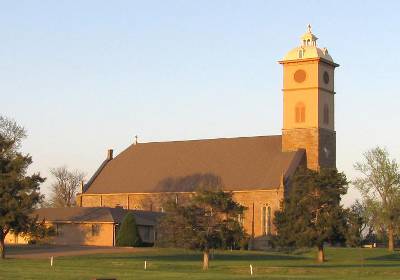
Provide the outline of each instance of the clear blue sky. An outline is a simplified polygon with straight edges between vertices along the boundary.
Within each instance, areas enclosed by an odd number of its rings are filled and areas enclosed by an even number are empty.
[[[33,156],[34,163],[31,171],[39,171],[47,177],[49,168],[63,165],[83,170],[90,176],[105,157],[107,148],[114,148],[117,154],[132,143],[137,133],[141,142],[279,134],[282,124],[282,68],[277,62],[288,51],[299,44],[299,38],[310,22],[322,48],[326,46],[336,62],[342,66],[336,70],[336,92],[337,166],[351,178],[356,175],[352,166],[366,150],[377,145],[385,147],[398,159],[400,152],[399,138],[400,106],[399,90],[400,36],[399,1],[158,1],[0,1],[0,113],[13,118],[28,129],[29,135],[22,148]],[[344,203],[349,204],[356,194],[351,190]],[[49,179],[43,187],[45,192],[49,184]]]

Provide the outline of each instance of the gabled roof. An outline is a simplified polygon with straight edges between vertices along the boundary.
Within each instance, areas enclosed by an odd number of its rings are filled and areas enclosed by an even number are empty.
[[[40,221],[44,220],[48,222],[72,222],[81,223],[85,222],[102,223],[120,223],[128,212],[132,212],[135,216],[136,222],[139,225],[148,225],[150,226],[155,225],[160,213],[148,211],[131,210],[127,210],[120,207],[113,208],[105,207],[73,207],[71,208],[41,208],[34,211],[33,215],[38,215],[39,222]]]
[[[256,190],[271,189],[279,187],[283,174],[284,178],[291,175],[303,159],[305,154],[303,150],[292,152],[282,152],[281,136],[258,136],[254,137],[228,138],[182,141],[141,143],[132,145],[113,159],[107,162],[85,187],[85,194],[124,193],[178,192],[183,191],[193,191],[193,186],[200,180],[221,180],[225,190]]]

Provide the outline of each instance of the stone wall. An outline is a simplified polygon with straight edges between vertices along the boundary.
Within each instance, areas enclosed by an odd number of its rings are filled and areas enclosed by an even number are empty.
[[[336,167],[336,135],[334,131],[321,128],[301,128],[297,129],[283,130],[282,135],[282,151],[295,151],[299,149],[305,149],[306,153],[307,167],[314,170],[317,170],[321,167],[328,167],[332,168]]]
[[[335,131],[333,131],[325,129],[320,129],[319,132],[319,143],[320,141],[319,149],[320,159],[319,157],[320,167],[336,168],[336,135]]]
[[[87,194],[79,195],[77,200],[81,202],[80,206],[85,207],[112,207],[121,206],[126,209],[135,209],[162,212],[164,203],[168,200],[178,201],[178,203],[186,203],[194,193],[181,193],[149,193],[109,194]],[[248,234],[252,234],[253,228],[253,203],[254,205],[254,232],[255,236],[263,236],[262,214],[264,206],[268,215],[268,206],[270,209],[270,220],[265,222],[268,223],[263,230],[274,235],[275,231],[273,223],[274,212],[280,208],[280,204],[283,197],[283,189],[277,188],[270,190],[240,191],[233,192],[233,196],[236,201],[247,208],[242,218],[243,226]]]

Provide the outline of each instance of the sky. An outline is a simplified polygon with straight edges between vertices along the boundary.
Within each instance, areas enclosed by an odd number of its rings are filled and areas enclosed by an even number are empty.
[[[327,47],[335,62],[341,65],[335,72],[337,152],[337,166],[350,180],[358,176],[353,167],[354,163],[362,160],[362,153],[376,146],[386,147],[393,158],[400,159],[399,131],[400,115],[399,65],[400,61],[399,1],[214,1],[164,1],[61,1],[0,1],[0,114],[12,118],[25,127],[28,133],[22,149],[34,158],[30,172],[39,172],[48,178],[41,188],[46,194],[51,183],[50,168],[63,166],[84,171],[89,178],[105,158],[107,149],[113,148],[117,155],[133,142],[136,134],[141,142],[282,134],[282,66],[277,63],[289,50],[300,44],[299,38],[310,23],[321,47]],[[349,205],[359,196],[351,186],[343,204]]]

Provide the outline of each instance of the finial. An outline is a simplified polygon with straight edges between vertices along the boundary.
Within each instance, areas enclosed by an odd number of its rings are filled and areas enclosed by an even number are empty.
[[[82,179],[80,182],[80,189],[82,195],[84,191],[84,182]]]
[[[311,24],[308,24],[307,28],[307,32],[310,33],[312,33],[311,28]]]

